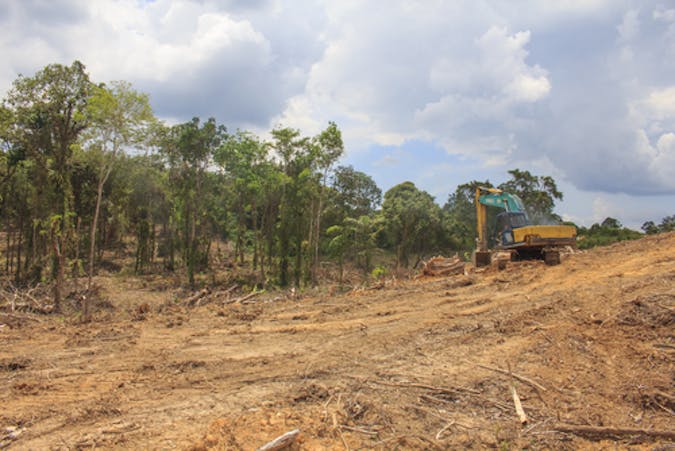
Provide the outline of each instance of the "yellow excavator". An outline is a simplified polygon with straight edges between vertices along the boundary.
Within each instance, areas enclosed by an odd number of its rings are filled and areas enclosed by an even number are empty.
[[[477,247],[472,256],[472,261],[475,267],[490,265],[492,251],[510,252],[512,260],[527,259],[542,259],[549,265],[556,265],[560,263],[560,249],[567,246],[576,247],[576,238],[577,232],[575,226],[559,225],[532,225],[530,221],[522,201],[517,195],[506,193],[496,188],[476,187],[475,199],[477,218]],[[488,205],[505,210],[498,214],[492,236],[488,238],[487,209]],[[493,244],[491,250],[489,244]]]

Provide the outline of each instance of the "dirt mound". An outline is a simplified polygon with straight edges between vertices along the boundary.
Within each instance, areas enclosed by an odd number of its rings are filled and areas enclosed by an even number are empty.
[[[88,325],[67,324],[49,316],[24,321],[17,315],[20,326],[0,327],[0,383],[9,389],[0,393],[0,441],[20,449],[96,447],[222,449],[255,449],[294,428],[301,432],[290,449],[493,449],[666,448],[675,442],[673,373],[675,288],[675,234],[665,234],[565,256],[561,265],[550,267],[536,261],[508,262],[505,268],[492,267],[444,277],[424,277],[410,281],[388,281],[375,289],[334,296],[329,293],[265,302],[261,299],[245,305],[210,303],[188,307],[174,292],[153,289],[157,279],[130,278],[122,284],[101,280],[102,294],[119,312]],[[514,390],[521,403],[527,422],[521,422],[514,406]]]

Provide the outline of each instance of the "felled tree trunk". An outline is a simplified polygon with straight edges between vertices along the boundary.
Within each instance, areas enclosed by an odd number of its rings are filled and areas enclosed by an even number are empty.
[[[455,256],[451,258],[447,258],[438,256],[440,257],[434,257],[425,263],[422,271],[424,275],[433,276],[444,276],[463,273],[465,264],[459,257]]]

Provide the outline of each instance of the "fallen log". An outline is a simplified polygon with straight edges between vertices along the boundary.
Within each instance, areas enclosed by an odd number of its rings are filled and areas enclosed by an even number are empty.
[[[275,451],[283,449],[291,445],[295,441],[297,437],[300,433],[300,429],[295,429],[284,434],[267,443],[261,447],[257,448],[257,451]]]
[[[671,430],[656,430],[629,428],[605,427],[567,424],[561,423],[554,426],[552,429],[559,432],[571,433],[577,435],[602,438],[632,436],[644,436],[656,438],[664,438],[670,440],[675,440],[675,431]]]
[[[455,274],[460,274],[464,273],[464,262],[459,257],[455,256],[452,258],[447,258],[438,256],[430,259],[429,261],[425,262],[422,271],[422,275],[433,276],[445,276]]]

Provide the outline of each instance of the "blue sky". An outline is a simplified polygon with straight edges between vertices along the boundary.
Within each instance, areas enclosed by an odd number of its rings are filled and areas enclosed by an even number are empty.
[[[296,127],[309,136],[317,133],[332,120],[340,126],[347,147],[343,162],[371,175],[383,190],[408,179],[433,195],[441,205],[458,184],[477,179],[503,182],[509,169],[518,168],[554,177],[566,198],[555,208],[563,217],[588,226],[611,215],[631,227],[675,213],[675,3],[661,0],[569,0],[556,2],[525,0],[384,1],[274,0],[157,0],[150,2],[134,0],[6,0],[0,3],[0,54],[0,95],[4,96],[19,73],[30,75],[48,63],[70,64],[75,58],[85,63],[94,81],[126,80],[150,95],[156,114],[169,122],[212,116],[232,130],[244,128],[265,136],[276,125]]]

